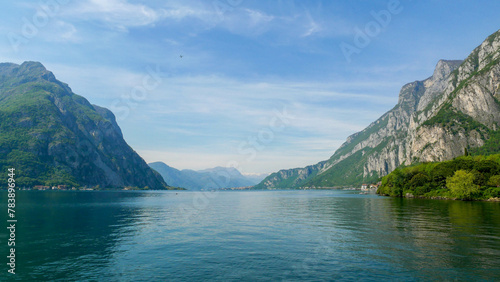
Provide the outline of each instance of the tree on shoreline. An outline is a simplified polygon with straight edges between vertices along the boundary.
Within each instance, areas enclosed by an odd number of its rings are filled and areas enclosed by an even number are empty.
[[[474,173],[463,170],[457,170],[453,176],[447,178],[446,183],[447,188],[448,188],[453,196],[459,199],[466,200],[472,200],[474,195],[479,192],[480,185],[474,184],[475,177]]]

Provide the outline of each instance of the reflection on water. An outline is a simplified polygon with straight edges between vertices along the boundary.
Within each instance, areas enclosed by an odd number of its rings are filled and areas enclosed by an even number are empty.
[[[234,280],[340,280],[344,279],[441,280],[500,279],[500,203],[470,202],[388,198],[340,191],[218,192],[187,218],[184,207],[196,206],[196,192],[88,192],[20,191],[17,195],[17,279],[22,280],[93,280],[97,281]],[[1,254],[7,255],[6,232],[1,235]],[[6,193],[1,193],[0,209],[6,210]]]

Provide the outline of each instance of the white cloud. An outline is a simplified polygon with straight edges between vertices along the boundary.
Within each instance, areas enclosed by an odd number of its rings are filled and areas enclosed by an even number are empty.
[[[244,10],[247,14],[250,20],[251,25],[254,26],[271,22],[274,18],[274,16],[268,15],[260,11],[249,9],[244,9]]]
[[[46,29],[48,30],[44,30],[43,36],[44,40],[48,41],[57,42],[64,42],[77,43],[82,41],[82,38],[78,34],[76,27],[72,24],[61,20],[57,20]]]
[[[201,17],[206,13],[202,10],[198,10],[192,7],[186,6],[178,6],[166,8],[160,7],[160,8],[148,6],[144,4],[134,4],[130,3],[126,0],[87,0],[76,5],[66,15],[80,18],[82,20],[94,20],[103,22],[121,31],[126,31],[131,27],[135,27],[152,25],[165,19],[180,20],[189,17]]]
[[[183,1],[174,0],[165,2],[158,2],[154,3],[148,2],[135,3],[131,0],[85,0],[65,9],[63,16],[67,22],[76,19],[83,21],[98,21],[118,31],[125,32],[134,27],[151,26],[161,22],[170,21],[179,22],[187,19],[192,20],[189,24],[191,30],[186,33],[195,36],[200,32],[218,27],[243,36],[257,36],[271,31],[279,37],[293,38],[308,37],[314,35],[326,37],[330,36],[345,35],[347,25],[339,15],[333,18],[325,18],[319,11],[314,11],[314,15],[308,10],[303,9],[290,11],[283,15],[276,15],[254,7],[250,8],[243,3],[235,6],[228,5],[223,9],[217,7],[216,2],[210,1],[187,0]]]
[[[144,5],[129,4],[127,1],[121,0],[91,0],[82,3],[77,9],[80,14],[87,17],[100,19],[123,28],[133,26],[148,25],[158,20],[160,16],[156,11]]]
[[[77,39],[76,34],[77,31],[75,27],[72,24],[66,23],[62,21],[57,21],[55,24],[57,28],[61,31],[60,37],[66,41],[78,41],[78,37]]]
[[[321,31],[322,29],[322,27],[313,19],[309,13],[306,13],[309,22],[306,26],[307,30],[306,32],[302,34],[302,37],[307,37],[317,33]]]
[[[178,41],[173,39],[164,39],[163,41],[168,44],[172,46],[178,46],[182,44]]]
[[[211,21],[212,27],[220,27],[225,29],[232,33],[247,36],[253,36],[260,35],[267,32],[273,28],[275,24],[273,22],[276,18],[259,10],[239,7],[230,11],[226,11],[223,15],[222,13],[217,17],[203,19],[206,21]]]

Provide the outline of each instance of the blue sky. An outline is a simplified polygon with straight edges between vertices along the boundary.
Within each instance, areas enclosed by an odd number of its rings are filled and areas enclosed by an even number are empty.
[[[305,166],[329,158],[348,136],[364,128],[396,104],[400,87],[406,83],[430,77],[438,59],[463,59],[490,34],[500,29],[500,1],[391,0],[377,1],[321,1],[179,0],[167,1],[111,0],[39,0],[33,1],[10,1],[3,3],[0,13],[0,62],[40,61],[62,81],[68,83],[74,92],[85,97],[92,103],[109,108],[115,113],[126,140],[147,162],[161,161],[180,169],[201,169],[218,166],[234,165],[244,173],[269,173],[282,169]]]

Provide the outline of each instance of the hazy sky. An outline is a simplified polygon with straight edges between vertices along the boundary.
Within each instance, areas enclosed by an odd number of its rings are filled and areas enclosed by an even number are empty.
[[[0,62],[40,61],[62,81],[68,83],[74,92],[85,97],[92,103],[109,108],[114,112],[127,142],[148,162],[161,161],[180,169],[198,169],[235,164],[243,173],[268,173],[282,169],[309,165],[329,158],[349,135],[363,129],[396,104],[399,90],[405,83],[430,77],[438,59],[463,59],[490,34],[500,29],[500,1],[431,0],[333,1],[167,0],[148,1],[130,0],[38,0],[34,1],[4,1],[0,14]]]

